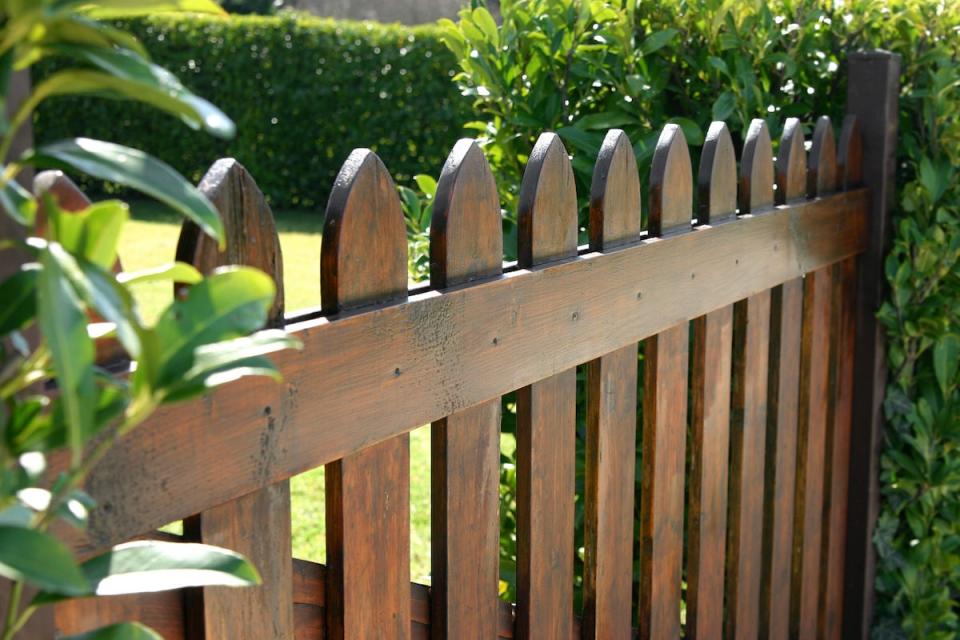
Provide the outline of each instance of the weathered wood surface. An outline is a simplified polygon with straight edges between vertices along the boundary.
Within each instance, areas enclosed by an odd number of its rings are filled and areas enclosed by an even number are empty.
[[[765,450],[771,293],[766,290],[736,303],[734,310],[733,383],[730,434],[730,479],[726,590],[726,638],[754,638],[759,634],[762,561],[763,515]],[[774,204],[770,156],[770,139],[763,121],[753,121],[749,129],[741,176],[750,186],[741,193],[741,214],[764,215]]]
[[[891,210],[896,197],[895,176],[901,64],[899,55],[883,51],[852,52],[848,62],[847,112],[857,116],[862,131],[863,149],[863,183],[871,192],[865,252],[861,258],[857,284],[857,308],[856,313],[853,406],[851,442],[856,443],[851,456],[847,547],[844,583],[844,637],[852,639],[869,637],[873,606],[875,566],[874,529],[879,511],[879,455],[884,420],[882,403],[884,395],[887,369],[884,334],[875,316],[883,299],[886,283],[882,265],[891,237]]]
[[[633,559],[633,542],[638,356],[638,343],[632,342],[587,363],[587,428],[585,472],[584,529],[583,636],[589,639],[627,637],[631,632]],[[635,158],[627,136],[621,130],[611,130],[605,138],[592,179],[589,230],[591,250],[608,251],[639,238],[641,226],[639,182]],[[572,321],[578,321],[581,310],[576,307],[569,312]]]
[[[197,541],[233,549],[247,556],[257,567],[264,581],[263,585],[249,589],[212,588],[192,590],[187,595],[197,634],[207,638],[293,638],[293,608],[289,590],[285,586],[290,582],[291,530],[289,481],[284,480],[203,512],[186,528],[195,534]],[[256,267],[268,274],[277,286],[276,298],[268,314],[267,326],[282,326],[284,306],[282,254],[272,214],[254,180],[242,165],[233,159],[222,159],[215,163],[200,182],[199,188],[217,208],[224,225],[226,246],[221,252],[215,240],[204,234],[195,223],[183,222],[176,251],[176,259],[193,265],[206,275],[222,265],[237,264]],[[263,437],[271,439],[278,426],[275,418],[264,425]],[[269,416],[272,409],[267,405],[263,412]]]
[[[327,598],[326,614],[327,636],[332,639],[370,637],[409,638],[409,560],[409,436],[404,433],[343,457],[326,466]],[[321,287],[324,312],[334,314],[379,301],[403,300],[407,295],[406,276],[407,251],[405,225],[395,185],[379,158],[369,150],[354,150],[340,171],[327,207],[321,255]]]
[[[516,634],[518,638],[562,640],[572,637],[573,611],[574,519],[576,420],[576,369],[572,368],[517,391],[517,613]],[[577,202],[573,171],[565,148],[556,134],[543,134],[533,149],[522,181],[518,217],[520,232],[518,242],[521,268],[533,268],[552,261],[575,258],[577,254]]]
[[[728,459],[732,348],[733,308],[727,305],[693,320],[693,352],[691,358],[691,403],[689,472],[689,500],[687,514],[687,616],[686,627],[687,637],[703,640],[723,637],[724,568],[727,519]],[[729,132],[723,123],[715,122],[710,127],[701,157],[698,179],[698,223],[716,225],[735,219],[737,206],[737,181],[736,158]]]
[[[804,279],[804,291],[797,462],[797,485],[794,526],[793,580],[791,598],[791,636],[802,638],[817,638],[819,620],[821,555],[823,524],[826,443],[827,433],[831,338],[830,334],[833,279],[832,267],[828,266],[809,272]],[[828,119],[819,120],[814,136],[814,151],[811,164],[816,170],[808,172],[808,195],[812,197],[831,192],[836,189],[835,152],[832,128]]]
[[[689,322],[683,321],[647,339],[645,347],[640,554],[640,579],[638,621],[640,638],[677,638],[680,634],[680,615],[683,543],[685,449],[687,413]],[[679,125],[667,125],[662,132],[654,154],[651,172],[650,229],[652,234],[663,236],[690,232],[693,184],[689,152]],[[685,273],[692,281],[696,278],[699,268],[694,268]]]
[[[435,421],[431,426],[432,488],[431,548],[433,601],[431,633],[433,638],[488,637],[495,635],[499,580],[499,465],[500,397],[492,397]],[[498,193],[488,163],[476,143],[466,139],[459,141],[445,163],[438,185],[431,225],[431,285],[441,289],[500,275],[503,259],[501,222]],[[420,338],[438,347],[431,354],[419,354],[430,368],[441,369],[458,355],[445,340],[451,319],[448,313],[428,319]],[[487,349],[510,349],[501,344],[501,335],[492,327],[477,325],[471,328],[475,338]],[[467,367],[459,375],[476,374]],[[406,371],[406,357],[397,368]],[[418,376],[412,371],[399,377]]]
[[[302,352],[282,352],[273,357],[286,377],[283,385],[261,380],[239,381],[196,402],[162,409],[110,452],[87,483],[101,504],[92,517],[89,545],[95,548],[127,538],[339,458],[364,447],[555,374],[807,272],[862,251],[867,192],[859,190],[779,208],[769,213],[668,238],[643,241],[611,253],[589,252],[571,261],[531,271],[519,270],[465,288],[424,293],[380,309],[308,320],[287,325],[306,345]],[[285,418],[284,427],[265,449],[260,437],[270,417],[262,415],[264,405]],[[158,492],[179,496],[176,501],[153,501]],[[210,460],[233,460],[229,473]],[[133,478],[126,484],[110,482],[117,474]]]

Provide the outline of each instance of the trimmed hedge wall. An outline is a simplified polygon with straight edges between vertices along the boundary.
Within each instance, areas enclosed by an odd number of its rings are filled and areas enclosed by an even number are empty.
[[[214,102],[237,122],[238,137],[228,142],[190,130],[173,118],[143,106],[92,98],[52,100],[39,112],[34,124],[37,143],[78,135],[117,141],[156,155],[196,182],[217,157],[233,156],[246,166],[274,206],[282,208],[322,208],[341,165],[354,147],[373,147],[401,185],[417,172],[438,172],[461,131],[471,107],[452,81],[457,61],[440,40],[436,28],[339,21],[287,14],[279,16],[235,16],[228,18],[189,16],[158,16],[123,24],[140,39],[157,63],[175,73],[190,89]]]

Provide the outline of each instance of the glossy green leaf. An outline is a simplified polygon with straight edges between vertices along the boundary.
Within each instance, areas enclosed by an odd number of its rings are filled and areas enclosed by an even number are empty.
[[[64,269],[78,270],[72,257],[58,243],[50,243],[39,253],[42,270],[38,278],[38,322],[52,356],[52,362],[68,429],[68,440],[75,463],[80,458],[85,441],[85,437],[93,431],[94,403],[94,348],[87,331],[87,320],[84,310]]]
[[[223,226],[218,213],[206,197],[168,165],[140,151],[112,143],[84,138],[77,138],[44,145],[28,158],[35,166],[57,168],[72,168],[99,179],[114,182],[132,188],[155,198],[188,217],[196,223],[208,234],[223,244]]]
[[[66,212],[58,207],[54,198],[48,196],[43,203],[49,221],[50,239],[60,243],[70,253],[84,258],[105,269],[112,269],[117,259],[117,250],[121,231],[129,216],[129,207],[124,203],[117,200],[98,202],[79,212]]]
[[[644,54],[648,55],[661,49],[670,43],[677,35],[680,32],[674,28],[669,28],[652,34],[645,39],[641,45],[641,49]]]
[[[166,402],[181,401],[202,393],[214,387],[248,376],[266,376],[280,382],[281,376],[266,355],[281,350],[302,347],[301,342],[281,330],[272,329],[261,331],[249,336],[198,347],[194,354],[193,366],[164,391]]]
[[[152,381],[155,388],[162,389],[176,384],[183,374],[195,365],[197,348],[211,343],[241,337],[265,325],[267,312],[273,300],[275,288],[271,279],[259,270],[246,267],[221,268],[189,289],[184,299],[174,301],[162,314],[155,325],[153,336],[158,361]]]
[[[36,289],[39,270],[33,267],[24,268],[10,276],[0,284],[0,298],[3,302],[0,306],[0,336],[4,336],[14,330],[20,330],[29,324],[34,318],[36,311]]]
[[[138,622],[124,622],[111,625],[92,631],[64,637],[63,640],[163,640],[162,636],[157,633],[148,627]]]
[[[18,223],[25,226],[32,224],[35,218],[37,206],[36,201],[31,194],[14,180],[8,180],[0,190],[0,206],[6,214]]]
[[[69,596],[82,595],[89,592],[90,587],[65,545],[50,535],[39,531],[12,526],[0,526],[0,574],[8,579],[25,581],[48,592]]]
[[[425,174],[419,174],[414,176],[414,179],[419,188],[422,193],[431,198],[435,196],[437,187],[437,181],[432,176]]]
[[[938,340],[933,349],[933,357],[934,371],[941,390],[945,396],[957,385],[957,373],[960,366],[960,336],[953,334],[947,334]]]
[[[115,546],[111,551],[86,562],[81,567],[93,593],[99,596],[155,592],[197,586],[248,586],[260,584],[260,577],[253,565],[238,553],[210,545],[153,541],[136,541]]]
[[[112,273],[80,257],[76,262],[77,269],[63,268],[79,297],[106,321],[114,324],[118,338],[131,358],[137,359],[141,352],[141,330],[134,300],[130,294],[115,278]]]
[[[197,269],[189,264],[181,262],[174,262],[150,269],[121,273],[116,277],[119,282],[126,285],[132,285],[160,281],[171,281],[184,284],[194,284],[200,281],[203,277]]]
[[[93,2],[86,0],[76,0],[70,3],[72,10],[81,12],[92,18],[99,19],[107,19],[126,18],[159,13],[181,12],[210,13],[214,14],[225,15],[224,10],[213,0],[100,0]]]

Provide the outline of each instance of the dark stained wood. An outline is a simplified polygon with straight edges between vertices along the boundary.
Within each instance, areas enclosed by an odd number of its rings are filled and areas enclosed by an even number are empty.
[[[900,56],[884,51],[864,51],[850,54],[848,65],[847,113],[856,115],[862,132],[863,148],[863,183],[871,192],[866,251],[860,260],[858,273],[855,342],[855,374],[851,441],[855,443],[851,455],[847,546],[844,579],[844,638],[865,639],[869,636],[873,605],[875,566],[874,530],[879,510],[879,452],[884,421],[882,404],[886,378],[885,339],[875,316],[884,295],[883,261],[890,241],[891,209],[896,193],[895,171],[900,85]]]
[[[820,573],[825,493],[825,466],[827,451],[828,396],[830,379],[832,291],[833,287],[832,268],[828,266],[807,274],[804,281],[804,293],[797,461],[797,483],[794,526],[795,530],[791,608],[791,635],[801,638],[817,638],[818,630],[821,580]],[[820,120],[811,155],[808,188],[813,187],[808,197],[817,197],[836,190],[835,146],[829,120]]]
[[[327,637],[333,639],[367,637],[409,638],[409,614],[409,435],[402,434],[347,456],[326,466],[327,557],[328,561],[326,604]],[[340,171],[328,204],[321,256],[321,287],[324,312],[336,313],[368,304],[373,300],[394,300],[406,297],[406,241],[405,226],[395,185],[379,158],[369,150],[354,150]]]
[[[730,434],[730,474],[729,509],[726,566],[726,638],[753,638],[759,635],[763,539],[763,515],[767,402],[771,293],[765,290],[737,303],[734,308],[734,328],[732,400]],[[741,202],[741,214],[758,215],[769,210],[773,204],[773,168],[768,130],[762,120],[754,120],[748,129],[741,172],[741,182],[744,186]]]
[[[642,465],[640,586],[638,620],[640,638],[677,638],[680,634],[681,584],[683,545],[685,442],[687,426],[688,354],[689,323],[684,321],[647,339],[645,346]],[[655,236],[680,234],[690,230],[692,210],[692,174],[688,149],[681,130],[677,125],[667,125],[661,133],[653,159],[650,181],[650,230]],[[695,280],[699,268],[688,271],[690,279]]]
[[[595,251],[604,251],[618,245],[639,241],[641,220],[639,175],[631,143],[623,131],[614,129],[606,134],[593,172],[590,199],[590,214],[588,231],[590,240],[590,248]]]
[[[866,192],[853,191],[665,239],[658,239],[605,254],[587,253],[572,261],[516,273],[455,291],[420,293],[406,302],[367,312],[308,319],[286,326],[306,344],[303,352],[280,352],[272,356],[286,378],[283,386],[264,380],[244,380],[217,390],[200,401],[160,409],[149,421],[120,441],[88,479],[87,489],[98,498],[82,553],[157,527],[344,456],[359,449],[560,372],[810,270],[852,255],[862,248]],[[273,441],[263,444],[264,406],[286,420]],[[119,475],[130,479],[123,484],[111,480]],[[157,495],[177,496],[170,500],[154,500]],[[229,468],[218,463],[229,458]]]
[[[189,527],[199,541],[236,550],[249,558],[261,573],[263,585],[249,589],[208,588],[187,591],[188,607],[197,634],[209,638],[229,638],[292,637],[294,625],[292,600],[289,593],[291,542],[290,496],[289,482],[285,480],[202,512]],[[282,255],[272,214],[254,180],[242,165],[233,159],[222,159],[213,164],[200,182],[199,189],[211,200],[223,220],[226,242],[224,250],[219,249],[215,240],[204,234],[197,225],[189,221],[183,222],[176,252],[176,259],[193,265],[206,275],[222,265],[237,264],[256,267],[268,274],[277,286],[277,294],[268,316],[267,326],[282,326],[284,309]],[[278,426],[270,404],[263,407],[262,438],[273,439]]]
[[[583,637],[590,639],[628,637],[631,632],[633,521],[635,466],[638,357],[638,344],[634,342],[587,363],[587,428],[585,472],[584,532]],[[639,177],[631,145],[623,131],[612,130],[606,135],[592,178],[589,229],[591,249],[604,252],[639,240],[641,224]],[[579,323],[581,310],[577,306],[568,315],[572,323]]]
[[[825,465],[824,533],[821,551],[821,576],[818,637],[838,640],[842,637],[843,590],[850,460],[855,325],[857,258],[849,258],[833,266],[830,381],[827,442]],[[861,181],[861,142],[856,116],[845,117],[840,139],[841,147],[836,158],[836,174],[832,182],[819,176],[817,182],[824,190],[855,185]],[[828,155],[818,166],[829,167],[832,153],[829,142],[822,145],[814,144],[813,155]]]
[[[803,280],[796,277],[771,290],[768,398],[763,541],[763,560],[760,601],[760,637],[787,638],[789,634],[796,479],[797,424],[799,407],[799,391]],[[777,200],[779,204],[802,201],[806,196],[806,155],[799,121],[792,119],[786,123],[776,164]],[[762,143],[769,148],[769,134]]]
[[[736,155],[728,128],[723,122],[715,121],[710,126],[702,149],[698,175],[697,190],[698,198],[697,215],[699,224],[715,224],[732,219],[736,216],[737,194],[737,174]]]
[[[768,361],[771,296],[768,289],[736,304],[734,314],[733,400],[731,409],[729,524],[727,567],[727,638],[754,638],[759,636],[762,550],[763,513]]]
[[[701,639],[721,638],[723,630],[724,566],[726,533],[732,324],[733,308],[725,306],[693,320],[693,351],[691,359],[691,424],[687,550],[687,603],[686,637]],[[701,157],[698,178],[698,223],[720,224],[735,219],[737,202],[737,182],[736,159],[728,131],[723,123],[715,122],[710,127]]]
[[[100,627],[133,620],[141,622],[156,631],[166,640],[185,640],[184,621],[184,590],[140,594],[77,599],[59,604],[55,607],[56,636],[24,636],[24,640],[37,640],[41,638],[60,637],[91,631]]]
[[[518,592],[516,636],[520,638],[567,639],[572,637],[573,608],[573,552],[576,422],[576,368],[570,369],[517,391],[517,583]],[[577,202],[573,171],[566,151],[557,134],[542,134],[532,152],[522,181],[518,217],[520,229],[518,247],[521,267],[530,268],[553,260],[574,258],[577,254]]]
[[[495,397],[435,421],[431,426],[432,484],[431,546],[433,599],[431,632],[432,638],[491,637],[495,635],[499,577],[499,449],[500,399]],[[431,285],[441,289],[500,274],[503,260],[501,222],[498,194],[489,165],[475,142],[465,139],[458,142],[445,163],[438,184],[431,226]],[[424,338],[442,347],[427,358],[437,358],[429,364],[440,369],[444,360],[457,356],[442,349],[448,318],[440,316],[420,328]],[[473,340],[488,348],[509,350],[510,346],[500,344],[499,333],[480,326]]]

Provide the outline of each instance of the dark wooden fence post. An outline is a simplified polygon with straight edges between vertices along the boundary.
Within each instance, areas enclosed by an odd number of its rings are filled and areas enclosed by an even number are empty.
[[[855,369],[849,491],[849,508],[846,559],[844,605],[845,616],[843,638],[867,638],[872,615],[875,560],[872,538],[879,508],[879,449],[882,437],[882,403],[886,379],[885,336],[875,316],[884,295],[883,259],[889,242],[890,212],[896,189],[894,176],[898,115],[900,57],[882,50],[853,53],[848,62],[848,89],[847,112],[856,116],[861,127],[863,144],[863,183],[871,192],[867,250],[860,258],[856,320]]]

